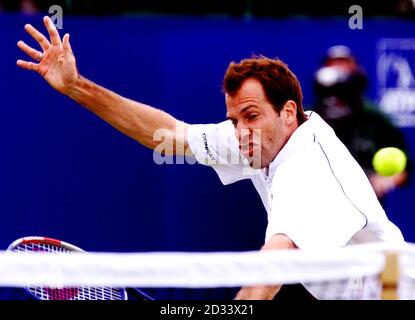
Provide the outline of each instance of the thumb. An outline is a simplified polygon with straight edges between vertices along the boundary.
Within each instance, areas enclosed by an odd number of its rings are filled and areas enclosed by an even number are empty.
[[[63,47],[65,55],[69,55],[67,54],[73,55],[73,53],[69,40],[70,36],[68,33],[64,35],[63,40]]]

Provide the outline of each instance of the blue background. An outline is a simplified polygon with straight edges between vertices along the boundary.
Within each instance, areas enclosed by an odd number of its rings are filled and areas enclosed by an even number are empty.
[[[252,185],[247,181],[228,186],[222,186],[214,171],[200,165],[155,165],[152,152],[120,133],[91,113],[49,87],[39,75],[16,68],[15,61],[26,56],[15,46],[20,38],[35,46],[22,27],[28,22],[45,32],[40,16],[31,17],[0,14],[0,102],[1,112],[0,141],[0,249],[5,249],[14,240],[23,236],[38,235],[53,237],[72,243],[89,251],[214,251],[258,249],[263,243],[266,220],[265,211]],[[156,106],[189,123],[206,123],[223,121],[226,112],[221,86],[222,77],[230,61],[248,57],[255,53],[283,59],[297,75],[302,85],[306,110],[313,105],[312,78],[327,48],[336,44],[348,44],[365,67],[371,79],[375,77],[376,41],[386,37],[412,38],[415,34],[415,21],[364,19],[364,30],[349,30],[347,18],[323,19],[241,20],[181,17],[124,17],[114,18],[64,17],[64,32],[70,32],[72,46],[82,75],[126,97]],[[390,194],[384,206],[390,218],[401,228],[407,241],[415,242],[415,218],[411,198],[414,194],[414,184]],[[160,298],[214,298],[231,297],[233,292],[208,290],[197,292],[190,290],[150,290]],[[414,129],[406,129],[405,134],[413,156],[415,147]],[[370,83],[368,97],[376,97],[376,84]]]

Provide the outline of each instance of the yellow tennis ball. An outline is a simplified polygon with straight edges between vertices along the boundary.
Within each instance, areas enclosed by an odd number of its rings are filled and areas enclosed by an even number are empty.
[[[374,169],[379,175],[386,176],[392,176],[403,172],[405,169],[407,161],[407,158],[405,154],[401,149],[393,147],[387,147],[381,149],[376,152],[373,158],[372,162]]]

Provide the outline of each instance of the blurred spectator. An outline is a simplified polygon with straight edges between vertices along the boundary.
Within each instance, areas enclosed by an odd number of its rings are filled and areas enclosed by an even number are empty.
[[[209,0],[174,0],[121,0],[113,1],[91,0],[0,0],[0,10],[15,11],[21,10],[26,12],[35,9],[44,12],[52,5],[60,5],[67,14],[108,15],[127,14],[131,13],[152,14],[225,15],[232,17],[245,17],[249,16],[260,17],[282,17],[303,15],[316,17],[333,16],[344,16],[352,4],[362,5],[365,17],[374,16],[394,16],[411,18],[415,17],[414,0],[395,0],[373,1],[373,5],[370,1],[330,0],[305,0],[285,1],[251,0],[240,1],[230,0],[213,1]]]
[[[0,11],[12,11],[16,12],[18,11],[24,14],[48,14],[49,8],[53,5],[58,5],[62,7],[65,12],[69,12],[69,10],[72,5],[72,1],[64,0],[0,0]]]
[[[384,147],[397,147],[407,152],[403,135],[376,106],[365,98],[364,93],[367,83],[366,73],[348,47],[339,45],[329,48],[322,66],[315,74],[314,85],[317,100],[316,111],[331,125],[339,138],[346,146],[365,171],[380,201],[392,190],[408,182],[408,169],[411,165],[410,160],[406,171],[396,176],[386,177],[376,174],[373,169],[372,160],[375,152]]]
[[[0,0],[0,7],[2,10],[13,11],[19,11],[25,14],[34,14],[39,12],[39,8],[38,4],[36,0]]]
[[[39,10],[37,5],[34,0],[20,0],[20,10],[22,13],[29,14],[34,14],[38,12]]]

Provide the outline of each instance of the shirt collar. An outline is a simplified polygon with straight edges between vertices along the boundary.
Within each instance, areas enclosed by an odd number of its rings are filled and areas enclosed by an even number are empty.
[[[267,168],[262,169],[262,172],[266,178],[273,177],[274,173],[281,163],[294,154],[300,149],[308,142],[312,142],[315,138],[314,132],[317,126],[318,126],[325,122],[321,118],[316,112],[312,111],[305,111],[306,115],[308,116],[308,120],[301,124],[293,133],[287,142],[274,159],[268,166],[268,173],[267,175]]]

